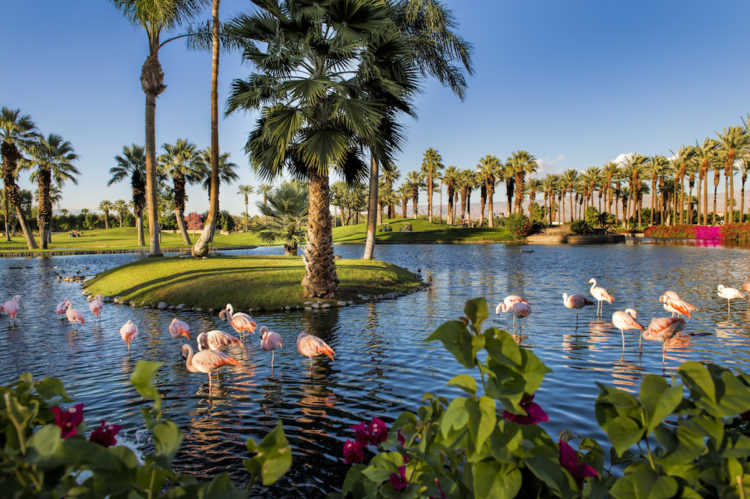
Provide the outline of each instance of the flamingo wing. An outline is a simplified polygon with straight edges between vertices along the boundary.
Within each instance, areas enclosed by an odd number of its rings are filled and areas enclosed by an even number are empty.
[[[300,353],[309,357],[320,354],[327,355],[332,360],[334,360],[335,351],[321,339],[315,336],[305,334],[303,337],[299,337],[297,343],[297,348]]]
[[[212,350],[220,350],[232,345],[237,345],[242,346],[242,342],[237,338],[231,335],[218,330],[213,330],[206,333],[208,346]]]
[[[256,324],[249,315],[242,313],[237,313],[232,315],[231,326],[237,331],[245,331],[254,332],[256,328]]]
[[[218,368],[224,365],[239,365],[239,362],[235,359],[222,352],[214,350],[204,350],[194,354],[192,361],[194,366],[200,371],[205,373],[209,373]]]

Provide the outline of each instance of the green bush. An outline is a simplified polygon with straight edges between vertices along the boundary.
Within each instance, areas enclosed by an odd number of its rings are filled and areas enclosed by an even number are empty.
[[[522,238],[526,237],[532,233],[533,226],[530,220],[524,215],[520,213],[514,213],[505,218],[504,223],[505,226],[514,237],[518,238]]]
[[[571,225],[571,231],[577,234],[582,235],[593,234],[593,228],[587,221],[583,220],[574,220]]]

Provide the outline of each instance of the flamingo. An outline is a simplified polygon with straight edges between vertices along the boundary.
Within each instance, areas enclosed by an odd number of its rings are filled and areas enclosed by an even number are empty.
[[[615,299],[603,288],[596,285],[596,279],[593,278],[589,280],[589,284],[592,284],[590,291],[591,295],[597,300],[597,316],[601,315],[603,311],[603,306],[602,302],[606,301],[611,304]]]
[[[103,308],[103,301],[100,300],[96,298],[90,302],[89,306],[91,313],[99,319],[100,318],[100,314]]]
[[[82,313],[76,309],[73,308],[71,302],[68,300],[66,300],[65,304],[67,308],[65,313],[67,318],[68,322],[72,324],[79,323],[82,325],[85,323]]]
[[[522,297],[517,295],[509,295],[504,298],[503,302],[499,303],[496,308],[496,314],[499,315],[501,311],[506,312],[512,309],[513,304],[518,303],[524,303],[528,305],[528,301]]]
[[[203,350],[225,350],[228,346],[233,345],[243,346],[243,343],[237,338],[231,335],[218,330],[214,330],[206,332],[200,333],[196,339],[199,352]]]
[[[644,331],[644,326],[637,322],[637,312],[633,309],[629,308],[624,311],[625,312],[619,311],[614,312],[612,316],[612,324],[621,331],[623,349],[625,348],[624,331],[631,330]],[[642,349],[641,336],[639,333],[639,349]]]
[[[67,308],[66,302],[69,300],[67,298],[66,300],[59,303],[56,307],[56,312],[58,316],[59,319],[62,320],[67,317],[65,317],[65,315]]]
[[[256,324],[249,315],[239,312],[235,314],[232,304],[227,304],[224,310],[219,313],[219,317],[223,320],[227,320],[233,329],[243,336],[248,332],[253,333],[257,326]]]
[[[571,308],[576,309],[576,326],[577,328],[578,314],[578,309],[585,307],[585,306],[594,305],[594,302],[590,300],[579,294],[575,294],[569,295],[566,293],[562,294],[563,299],[563,303],[566,308],[571,309]]]
[[[130,352],[130,342],[137,338],[138,334],[138,326],[129,319],[120,329],[120,334],[122,339],[126,342],[129,354]]]
[[[304,356],[308,356],[312,363],[312,357],[321,354],[327,355],[333,362],[334,359],[335,351],[320,338],[306,333],[300,333],[297,338],[296,343],[298,352]]]
[[[186,358],[186,367],[189,372],[197,373],[200,372],[208,374],[209,382],[209,392],[212,392],[212,372],[224,365],[230,364],[233,365],[239,365],[238,361],[222,352],[214,350],[203,350],[194,355],[192,348],[189,344],[182,344],[181,349],[183,357]]]
[[[678,317],[664,317],[652,319],[647,329],[642,334],[644,339],[652,341],[662,341],[663,355],[662,361],[664,362],[664,357],[666,350],[666,343],[671,339],[679,332],[683,330],[685,325],[685,320]]]
[[[663,303],[663,308],[674,315],[685,315],[690,318],[691,311],[697,310],[697,307],[690,304],[679,298],[676,292],[668,289],[659,299],[660,303]]]
[[[275,350],[284,346],[283,340],[280,334],[268,330],[267,326],[262,326],[259,332],[262,336],[260,346],[262,350],[267,351],[269,350],[272,351],[272,371],[273,369]]]
[[[173,318],[170,324],[168,329],[171,336],[176,339],[184,336],[188,340],[190,340],[190,336],[189,333],[190,329],[188,324],[176,318]]]
[[[744,281],[741,287],[742,291],[748,293],[748,298],[750,302],[750,281],[746,281],[745,283]]]
[[[18,312],[19,308],[20,296],[15,294],[10,300],[6,301],[2,304],[2,310],[8,315],[14,323]]]
[[[516,319],[521,319],[526,317],[531,314],[531,309],[528,303],[524,301],[519,301],[514,303],[509,307],[504,303],[500,303],[499,310],[505,312],[512,311],[513,319],[513,328],[514,334],[516,327]],[[520,329],[520,322],[519,324],[519,331]]]
[[[731,300],[739,298],[740,299],[746,299],[743,293],[735,288],[727,287],[718,284],[717,291],[718,296],[722,298],[727,299],[728,303],[728,313],[732,312],[731,311]]]

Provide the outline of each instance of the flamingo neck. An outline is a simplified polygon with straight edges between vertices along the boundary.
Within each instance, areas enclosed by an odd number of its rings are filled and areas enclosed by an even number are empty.
[[[234,314],[233,306],[231,305],[227,305],[227,314],[228,322],[231,322],[232,318],[232,317]]]
[[[191,346],[186,344],[188,352],[188,356],[186,360],[186,367],[189,372],[191,372],[195,373],[200,372],[193,364],[193,351]]]

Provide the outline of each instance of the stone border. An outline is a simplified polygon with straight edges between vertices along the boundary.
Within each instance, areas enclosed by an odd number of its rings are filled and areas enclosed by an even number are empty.
[[[624,243],[626,240],[626,236],[622,234],[592,235],[580,235],[572,234],[551,235],[547,234],[538,234],[527,237],[526,242],[529,244],[548,244],[552,245],[559,244],[579,245],[592,244],[607,244]]]

